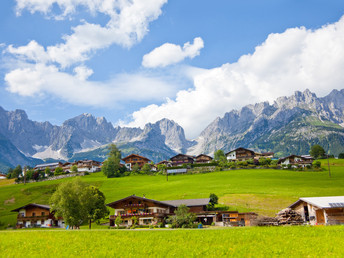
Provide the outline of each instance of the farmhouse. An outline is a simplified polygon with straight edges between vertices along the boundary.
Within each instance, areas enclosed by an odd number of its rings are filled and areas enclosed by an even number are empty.
[[[293,167],[305,167],[308,165],[312,165],[313,161],[313,158],[311,157],[295,155],[292,155],[279,159],[278,164],[283,166],[283,165],[287,166],[290,165]]]
[[[213,158],[209,156],[204,154],[199,154],[201,155],[196,156],[195,161],[197,163],[210,163],[213,159]]]
[[[0,181],[2,179],[6,179],[6,175],[1,173],[0,174]]]
[[[149,159],[139,155],[135,154],[130,154],[130,155],[121,159],[126,163],[125,165],[130,171],[135,164],[137,164],[141,169],[143,166],[143,165],[148,163],[152,161]]]
[[[170,159],[172,163],[172,166],[179,166],[185,164],[193,164],[194,162],[194,157],[189,155],[183,154],[179,154],[171,158]]]
[[[63,166],[62,162],[57,162],[53,163],[41,164],[35,166],[34,169],[34,170],[43,171],[47,168],[48,168],[52,171],[56,170],[55,169],[55,168],[60,167],[62,168]]]
[[[240,147],[225,154],[227,158],[228,161],[245,161],[250,159],[254,159],[256,155],[254,151]]]
[[[311,225],[327,225],[344,224],[344,196],[333,196],[329,197],[315,197],[301,198],[297,201],[288,207],[300,213],[305,223],[309,223]]]
[[[64,222],[62,218],[55,218],[53,213],[50,212],[50,206],[46,205],[38,204],[31,203],[31,204],[26,205],[13,210],[11,211],[14,212],[18,212],[17,221],[17,228],[38,227],[59,227],[63,228],[64,226]]]
[[[154,200],[133,195],[108,204],[106,205],[114,209],[115,209],[114,215],[110,215],[110,226],[115,226],[115,221],[118,216],[121,216],[122,220],[122,225],[129,226],[133,225],[133,217],[136,217],[139,225],[150,225],[165,221],[169,216],[174,215],[174,211],[181,205],[184,204],[190,209],[189,212],[195,213],[198,222],[202,223],[204,225],[209,225],[213,223],[220,226],[238,226],[251,225],[251,221],[257,217],[257,214],[253,213],[239,213],[235,211],[232,212],[228,211],[208,211],[207,206],[211,198],[161,201]]]
[[[72,165],[76,165],[78,169],[78,172],[99,172],[101,169],[101,162],[100,162],[93,160],[81,160],[73,163]]]

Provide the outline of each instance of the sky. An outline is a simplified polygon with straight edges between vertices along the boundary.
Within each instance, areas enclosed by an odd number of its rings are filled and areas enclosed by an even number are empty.
[[[344,2],[340,0],[216,0],[212,1],[198,0],[21,0],[1,0],[0,6],[0,106],[7,110],[23,109],[33,121],[47,121],[60,126],[65,120],[84,113],[90,113],[98,117],[103,116],[115,125],[141,127],[149,122],[153,123],[163,118],[174,120],[183,127],[189,139],[197,137],[202,130],[217,117],[222,117],[226,112],[262,101],[273,102],[277,97],[292,95],[294,91],[309,89],[320,97],[328,94],[331,90],[344,88]]]

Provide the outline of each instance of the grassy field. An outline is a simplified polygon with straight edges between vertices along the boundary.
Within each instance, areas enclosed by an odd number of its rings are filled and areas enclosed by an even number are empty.
[[[316,227],[297,226],[293,227],[264,227],[230,228],[214,230],[147,230],[143,231],[135,230],[96,230],[90,231],[86,230],[74,231],[0,231],[0,257],[128,257],[144,257],[148,256],[161,257],[272,257],[280,256],[285,257],[344,257],[343,245],[344,233],[344,226]]]
[[[332,177],[328,177],[328,171],[318,172],[303,172],[267,169],[235,170],[209,173],[205,174],[183,175],[170,176],[168,183],[165,176],[135,176],[107,179],[101,173],[97,173],[82,177],[82,180],[100,187],[109,202],[134,194],[141,196],[145,194],[147,198],[162,200],[197,198],[207,198],[211,192],[217,194],[221,205],[227,205],[232,210],[237,210],[241,212],[253,211],[263,215],[268,215],[272,216],[281,209],[285,208],[300,197],[323,196],[344,195],[344,160],[335,160],[330,160]],[[46,204],[59,183],[70,179],[15,185],[0,185],[0,223],[6,228],[8,224],[14,225],[16,221],[16,214],[9,211],[32,202],[35,203]],[[327,160],[323,160],[323,166],[327,165]]]

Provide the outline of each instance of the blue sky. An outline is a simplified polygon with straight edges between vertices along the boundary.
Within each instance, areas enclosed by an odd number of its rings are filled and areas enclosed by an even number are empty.
[[[142,126],[148,122],[154,122],[164,117],[171,118],[184,127],[189,138],[196,137],[205,126],[224,113],[258,101],[273,101],[279,96],[290,95],[296,90],[310,89],[320,96],[326,95],[334,88],[341,89],[344,81],[342,73],[344,66],[344,21],[340,19],[344,13],[344,2],[338,0],[318,1],[314,0],[264,1],[144,0],[135,1],[55,0],[5,0],[0,2],[0,47],[1,51],[0,82],[0,105],[7,110],[24,109],[32,120],[49,121],[54,124],[60,124],[65,120],[83,113],[91,113],[96,116],[104,116],[116,125]]]

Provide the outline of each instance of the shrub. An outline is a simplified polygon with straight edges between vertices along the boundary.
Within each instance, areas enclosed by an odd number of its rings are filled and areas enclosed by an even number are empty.
[[[321,162],[317,160],[318,161],[314,161],[313,164],[314,168],[320,168],[321,166]]]
[[[340,153],[338,156],[339,159],[344,159],[344,153]]]
[[[55,167],[54,176],[61,175],[63,174],[63,169],[61,167],[57,167],[56,169]]]

